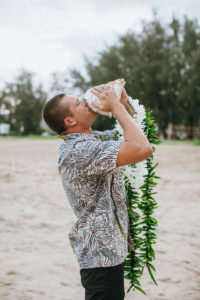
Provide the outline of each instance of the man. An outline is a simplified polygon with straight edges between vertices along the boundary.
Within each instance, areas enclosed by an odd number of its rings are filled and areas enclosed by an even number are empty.
[[[108,85],[103,85],[93,88],[91,92],[101,99],[101,105],[92,103],[102,111],[112,112],[122,126],[124,135],[124,141],[118,141],[113,131],[98,132],[92,131],[91,126],[98,114],[90,110],[85,101],[80,101],[77,97],[60,94],[51,99],[43,108],[43,118],[51,129],[62,135],[64,140],[59,149],[59,171],[64,189],[70,204],[78,220],[70,230],[69,237],[70,242],[80,267],[81,283],[85,289],[85,300],[124,300],[124,262],[126,258],[128,249],[128,217],[123,180],[120,172],[119,167],[144,160],[152,155],[153,151],[149,141],[125,108],[128,97],[124,88],[120,101],[120,103],[112,87]]]

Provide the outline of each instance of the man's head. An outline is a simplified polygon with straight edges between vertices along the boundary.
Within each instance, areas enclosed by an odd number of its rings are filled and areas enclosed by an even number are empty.
[[[90,128],[92,124],[95,120],[97,116],[97,113],[94,113],[87,105],[86,101],[80,101],[77,97],[69,95],[63,94],[58,94],[47,102],[44,106],[42,112],[43,118],[49,127],[54,131],[59,134],[63,132],[71,133],[74,132],[87,132]]]

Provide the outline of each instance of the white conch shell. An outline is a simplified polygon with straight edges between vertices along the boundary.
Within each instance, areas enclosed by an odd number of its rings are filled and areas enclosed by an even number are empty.
[[[110,118],[112,117],[112,113],[110,112],[106,112],[98,110],[97,108],[92,105],[92,102],[97,102],[95,103],[101,104],[101,100],[96,96],[90,92],[92,88],[90,88],[83,96],[83,97],[86,101],[90,109],[102,115],[105,115],[110,117]],[[108,82],[109,85],[113,86],[114,90],[117,94],[119,101],[121,97],[122,90],[125,84],[125,80],[123,79],[116,79],[116,80]]]

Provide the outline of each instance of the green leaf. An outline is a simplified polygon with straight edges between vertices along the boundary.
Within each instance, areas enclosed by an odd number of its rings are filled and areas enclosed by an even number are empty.
[[[155,271],[156,271],[155,267],[150,263],[148,263],[149,266]]]
[[[152,220],[157,224],[158,223],[156,219],[153,217],[151,217],[151,221]]]
[[[138,286],[136,286],[134,287],[145,295],[147,295],[145,291],[141,288]]]
[[[137,280],[135,280],[135,283],[140,286],[141,286],[140,282]]]
[[[127,293],[129,293],[129,292],[133,286],[132,285],[128,288]]]
[[[158,165],[158,161],[152,168],[152,170],[156,168]]]
[[[148,262],[146,265],[149,272],[150,276],[154,283],[158,286],[158,285],[152,273],[151,268],[150,269]]]

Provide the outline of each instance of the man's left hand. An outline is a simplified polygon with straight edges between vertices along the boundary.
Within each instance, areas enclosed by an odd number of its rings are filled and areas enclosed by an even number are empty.
[[[128,98],[128,96],[126,92],[125,88],[124,87],[121,94],[120,103],[122,103],[124,106],[127,102]],[[98,88],[103,89],[108,86],[112,86],[113,85],[109,85],[109,83],[105,84],[104,84],[96,86],[93,88]]]
[[[126,92],[125,88],[123,88],[121,95],[120,101],[124,106],[127,102],[128,98],[128,96]]]

